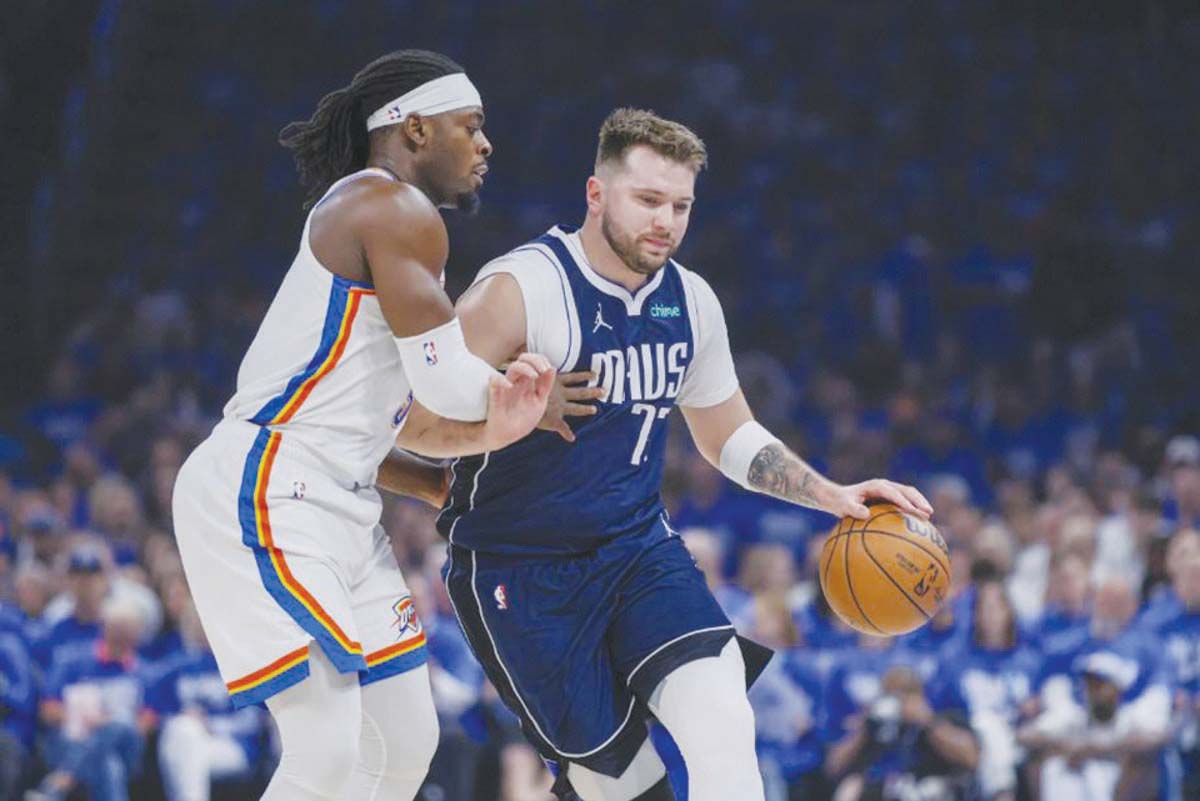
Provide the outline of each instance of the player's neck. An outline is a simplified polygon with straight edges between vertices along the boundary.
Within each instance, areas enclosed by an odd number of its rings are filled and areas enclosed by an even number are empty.
[[[421,177],[415,165],[410,162],[394,158],[390,153],[372,153],[367,160],[366,167],[385,170],[398,180],[413,186],[422,192],[435,205],[440,207],[442,203],[431,191]]]
[[[599,224],[589,217],[580,230],[580,240],[588,263],[596,273],[624,287],[633,294],[646,283],[650,277],[630,269],[609,244],[600,229]]]

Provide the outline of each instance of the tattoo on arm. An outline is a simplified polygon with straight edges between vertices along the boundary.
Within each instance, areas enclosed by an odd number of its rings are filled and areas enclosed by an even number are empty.
[[[775,443],[763,447],[755,457],[749,469],[748,478],[750,485],[762,492],[806,507],[819,508],[814,493],[821,478],[813,468],[781,444]]]

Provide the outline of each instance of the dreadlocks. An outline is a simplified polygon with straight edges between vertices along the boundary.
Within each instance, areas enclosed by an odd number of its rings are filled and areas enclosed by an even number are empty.
[[[323,97],[309,120],[293,122],[282,128],[279,140],[284,147],[292,151],[302,184],[308,191],[304,208],[311,207],[336,180],[365,166],[369,149],[365,118],[381,105],[427,82],[446,75],[464,72],[463,68],[448,57],[429,51],[412,49],[392,52],[377,59],[355,74],[350,84]]]

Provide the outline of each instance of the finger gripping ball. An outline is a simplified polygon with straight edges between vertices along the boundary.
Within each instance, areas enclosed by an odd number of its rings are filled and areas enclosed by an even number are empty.
[[[915,630],[932,618],[948,595],[951,575],[948,548],[942,536],[931,523],[903,512],[892,504],[878,503],[870,506],[870,515],[865,521],[845,516],[826,540],[822,550],[819,571],[822,590],[831,608],[848,625],[861,632],[877,635],[899,635]]]

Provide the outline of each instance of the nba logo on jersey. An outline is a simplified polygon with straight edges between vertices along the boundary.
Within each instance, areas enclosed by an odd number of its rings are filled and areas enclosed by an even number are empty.
[[[410,390],[406,399],[394,416],[392,424],[394,428],[398,428],[404,421],[412,406],[414,398],[413,394]]]
[[[494,597],[497,605],[497,609],[502,610],[508,610],[508,602],[506,588],[504,584],[498,584],[494,591]]]
[[[432,341],[423,342],[423,347],[424,355],[427,365],[432,366],[436,366],[438,362],[435,343]]]
[[[411,596],[406,594],[394,604],[393,609],[397,617],[395,624],[398,629],[398,639],[403,637],[404,633],[409,630],[413,635],[421,633],[421,626]]]

